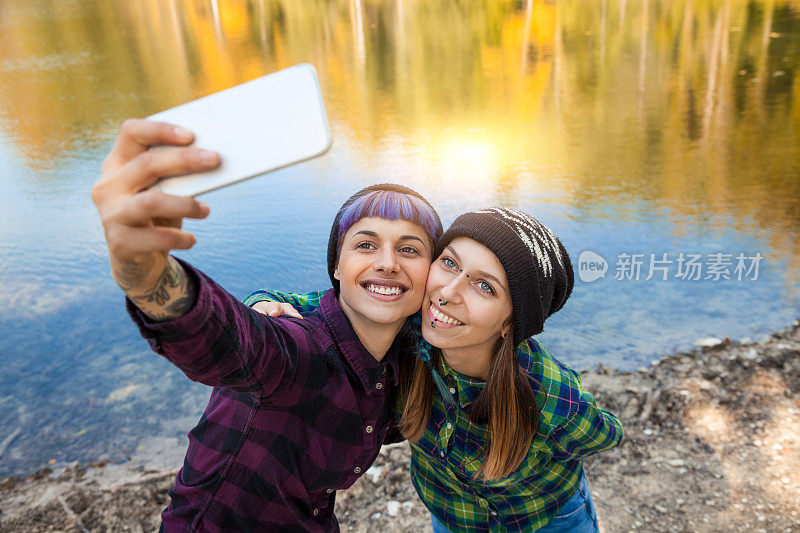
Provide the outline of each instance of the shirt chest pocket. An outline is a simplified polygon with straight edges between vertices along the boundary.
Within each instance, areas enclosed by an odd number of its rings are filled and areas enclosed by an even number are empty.
[[[478,480],[478,473],[485,458],[485,446],[488,439],[488,430],[484,427],[482,431],[472,431],[464,433],[457,432],[454,436],[453,457],[455,465],[461,475],[468,479]],[[547,447],[542,443],[534,440],[529,448],[525,457],[514,471],[507,476],[489,481],[481,479],[480,484],[489,487],[503,488],[521,483],[526,479],[530,477],[549,461],[549,453]]]

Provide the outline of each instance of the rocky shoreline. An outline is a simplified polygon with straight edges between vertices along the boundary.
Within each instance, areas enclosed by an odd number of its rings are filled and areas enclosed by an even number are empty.
[[[604,531],[708,531],[789,532],[800,530],[800,319],[792,325],[760,342],[705,341],[706,346],[666,357],[650,367],[636,372],[619,372],[604,368],[583,373],[584,386],[595,395],[598,403],[621,417],[626,438],[618,449],[587,460],[585,466]],[[160,511],[166,504],[175,472],[137,471],[123,465],[90,464],[70,467],[57,472],[44,469],[30,476],[6,478],[0,482],[0,531],[157,531]],[[337,514],[343,531],[431,531],[429,516],[412,488],[407,471],[409,452],[406,444],[385,446],[375,463],[355,485],[337,496]]]

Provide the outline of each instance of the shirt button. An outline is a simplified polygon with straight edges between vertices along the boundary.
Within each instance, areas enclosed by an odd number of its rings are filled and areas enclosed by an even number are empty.
[[[314,516],[318,516],[319,514],[319,510],[320,509],[317,508],[313,509],[313,514]]]
[[[492,512],[491,510],[491,515],[496,516],[497,516],[497,512],[493,510]]]
[[[446,426],[448,430],[452,429],[452,425],[449,421]]]
[[[378,390],[382,389],[383,385],[381,382],[377,382],[375,386]]]
[[[452,387],[449,390],[449,391],[451,394],[455,394],[456,393],[456,389]]]
[[[360,474],[361,472],[361,468],[359,467],[355,467],[353,471],[356,474]]]
[[[441,458],[442,456],[442,459],[445,455],[444,451],[440,451],[439,453]]]
[[[335,490],[331,488],[327,488],[329,489],[326,489],[326,493],[330,494],[331,493]]]
[[[372,433],[373,431],[373,427],[371,425],[367,425],[369,426],[366,426],[366,432],[368,433]]]

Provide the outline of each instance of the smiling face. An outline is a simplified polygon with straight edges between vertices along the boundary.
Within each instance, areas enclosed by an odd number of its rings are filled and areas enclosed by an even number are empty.
[[[448,362],[453,358],[477,358],[476,367],[488,367],[488,363],[512,311],[509,287],[504,269],[495,255],[485,246],[469,238],[460,237],[453,240],[433,263],[429,272],[423,306],[422,332],[425,339],[434,346],[441,348]]]
[[[407,317],[418,311],[421,306],[432,253],[432,244],[427,232],[421,225],[407,221],[368,217],[359,220],[349,228],[340,240],[340,250],[334,276],[340,283],[339,301],[344,311],[358,332],[361,328],[400,327]]]

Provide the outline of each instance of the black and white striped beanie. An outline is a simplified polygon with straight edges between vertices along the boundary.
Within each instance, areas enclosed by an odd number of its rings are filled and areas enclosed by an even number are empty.
[[[460,215],[438,241],[434,258],[438,257],[449,243],[457,237],[471,238],[487,247],[496,255],[503,267],[508,280],[513,310],[513,340],[515,347],[529,337],[542,332],[545,319],[562,308],[572,292],[574,281],[574,273],[570,257],[560,240],[544,225],[529,215],[513,209],[501,208],[490,208]]]

